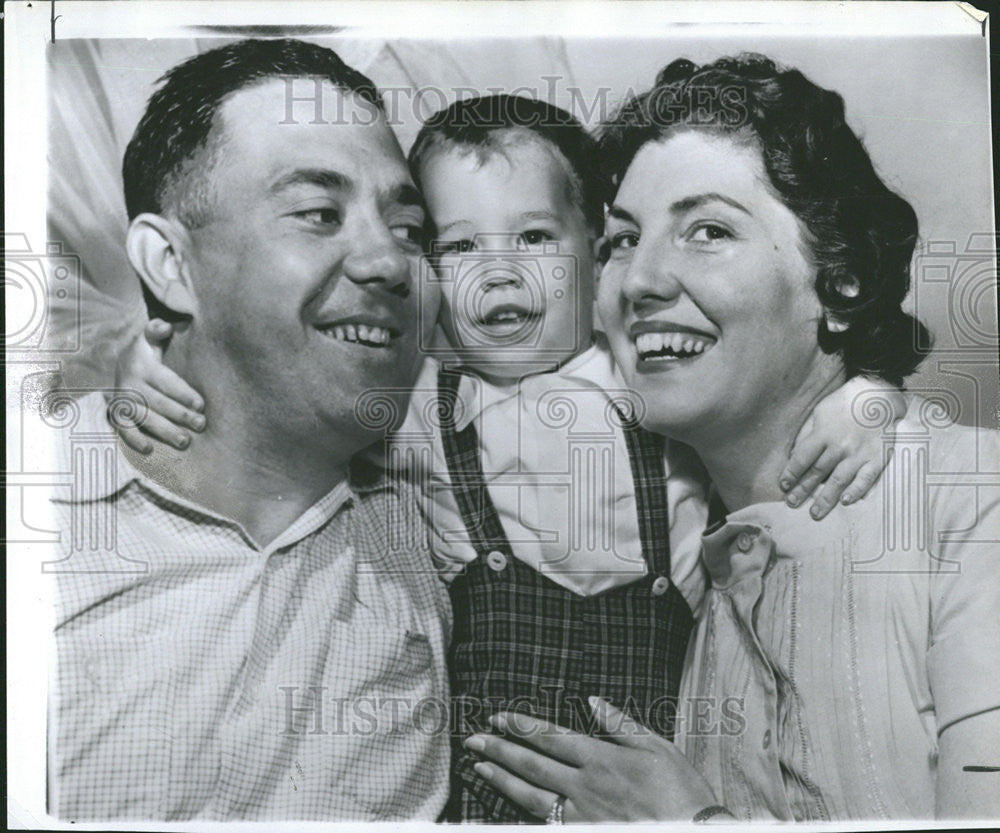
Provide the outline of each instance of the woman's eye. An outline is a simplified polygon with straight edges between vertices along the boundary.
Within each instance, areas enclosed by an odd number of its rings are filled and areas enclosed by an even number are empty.
[[[720,240],[729,239],[733,237],[732,233],[725,227],[712,223],[706,223],[694,228],[689,236],[689,240],[698,243],[712,243]]]
[[[518,242],[518,247],[523,248],[529,246],[536,246],[552,240],[553,236],[549,232],[539,229],[531,229],[523,232],[519,235]]]
[[[608,239],[608,245],[612,251],[617,251],[633,249],[637,246],[639,239],[639,235],[631,231],[624,231],[611,235]]]

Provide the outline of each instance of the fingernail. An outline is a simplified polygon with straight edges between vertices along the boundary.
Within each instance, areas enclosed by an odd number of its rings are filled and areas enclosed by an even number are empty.
[[[497,729],[505,729],[507,724],[505,716],[501,713],[500,713],[489,716],[489,723]]]
[[[464,746],[468,749],[478,752],[485,750],[485,743],[484,739],[478,736],[471,736],[464,742]]]
[[[190,418],[190,423],[192,427],[199,431],[203,429],[205,425],[205,417],[199,414],[200,415],[195,415]]]
[[[196,410],[203,411],[205,406],[204,401],[199,399],[197,399],[192,402],[192,407]]]
[[[820,506],[813,505],[809,511],[811,517],[818,520],[820,518],[821,512]]]
[[[180,448],[186,448],[189,442],[189,438],[185,435],[178,435],[175,440],[176,445]]]
[[[842,505],[847,505],[851,504],[854,500],[853,494],[849,494],[845,493],[841,498]]]
[[[794,507],[798,506],[799,502],[799,498],[795,495],[789,495],[786,497],[786,501],[790,506]]]
[[[789,479],[782,479],[779,485],[783,491],[787,491],[791,488],[792,484]]]
[[[494,773],[494,769],[490,764],[482,762],[476,762],[473,767],[475,771],[485,779],[491,779]]]
[[[141,449],[142,454],[146,455],[150,454],[153,450],[153,446],[150,444],[144,445]]]

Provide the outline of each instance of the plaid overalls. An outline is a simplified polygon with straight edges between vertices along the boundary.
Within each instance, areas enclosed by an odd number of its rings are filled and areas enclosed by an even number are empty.
[[[451,796],[443,819],[450,821],[522,822],[539,821],[494,791],[471,767],[479,758],[461,746],[471,732],[488,730],[487,716],[506,709],[524,711],[580,732],[593,733],[587,697],[598,694],[666,737],[672,737],[681,671],[693,619],[687,603],[670,579],[667,497],[663,440],[627,422],[624,428],[635,488],[641,544],[650,571],[642,579],[586,598],[559,585],[515,557],[484,483],[479,440],[473,423],[457,433],[453,416],[461,374],[441,371],[438,382],[441,434],[453,491],[477,557],[450,585],[454,626],[449,658],[452,691],[453,735]]]

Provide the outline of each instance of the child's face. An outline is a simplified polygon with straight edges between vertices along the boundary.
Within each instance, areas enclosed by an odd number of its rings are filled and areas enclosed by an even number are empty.
[[[528,139],[515,142],[484,159],[465,149],[448,148],[432,153],[422,166],[421,179],[427,204],[437,229],[438,274],[442,289],[442,326],[464,364],[489,376],[507,379],[549,370],[589,347],[591,341],[595,276],[594,237],[572,195],[568,173],[556,151],[541,140]]]

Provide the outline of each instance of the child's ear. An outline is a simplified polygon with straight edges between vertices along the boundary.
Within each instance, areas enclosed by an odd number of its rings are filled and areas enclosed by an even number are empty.
[[[185,256],[188,245],[188,234],[179,223],[157,214],[145,213],[133,218],[127,233],[126,249],[130,262],[151,294],[168,309],[182,316],[194,316],[197,311],[197,299],[192,286]]]

